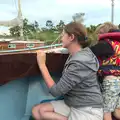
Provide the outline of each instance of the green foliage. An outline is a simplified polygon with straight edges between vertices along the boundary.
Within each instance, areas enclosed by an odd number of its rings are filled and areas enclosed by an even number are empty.
[[[45,41],[45,43],[50,44],[57,38],[60,32],[60,30],[62,30],[64,26],[64,23],[61,19],[58,25],[54,26],[53,27],[53,22],[51,20],[47,20],[46,23],[46,27],[44,27],[40,29],[39,27],[39,23],[36,21],[33,23],[31,25],[27,19],[24,19],[23,22],[23,31],[24,39],[32,39],[30,40],[36,39],[41,41]],[[18,26],[14,26],[16,27],[12,27],[8,30],[10,30],[10,33],[12,37],[20,37],[20,27]]]
[[[18,26],[14,26],[16,27],[13,27],[9,29],[10,31],[11,36],[15,37],[20,36],[20,27]]]
[[[53,22],[51,20],[47,20],[46,23],[46,27],[48,27],[48,29],[52,29],[53,27]]]
[[[23,34],[25,39],[29,39],[34,40],[32,39],[36,40],[35,39],[42,41],[45,41],[46,44],[50,44],[54,42],[59,35],[63,29],[65,25],[64,21],[62,20],[60,20],[58,24],[55,26],[52,20],[47,20],[45,24],[45,27],[41,28],[39,27],[39,23],[36,21],[33,22],[35,23],[29,23],[28,19],[24,19],[23,24],[24,24],[23,27]],[[95,44],[97,41],[97,35],[95,33],[96,28],[100,25],[102,24],[97,24],[99,25],[89,25],[91,26],[87,27],[88,35],[88,43],[91,45]],[[20,35],[20,27],[18,26],[14,27],[11,27],[10,30],[11,37],[19,37]],[[85,14],[81,13],[82,14],[78,13],[73,16],[73,19],[81,19],[79,20],[83,19],[83,22],[84,20],[83,18]],[[120,24],[118,26],[120,29]],[[8,37],[7,35],[6,37]]]
[[[118,26],[120,30],[120,23]]]
[[[25,36],[29,36],[30,35],[31,37],[31,34],[36,32],[37,31],[39,26],[37,21],[34,22],[36,23],[30,24],[29,25],[29,21],[26,19],[24,19],[23,22],[23,35]],[[20,27],[18,26],[14,26],[16,27],[12,27],[9,29],[10,31],[11,36],[15,37],[19,37],[20,35]]]
[[[65,25],[64,21],[60,20],[59,24],[57,25],[56,26],[57,30],[61,32],[63,29]]]

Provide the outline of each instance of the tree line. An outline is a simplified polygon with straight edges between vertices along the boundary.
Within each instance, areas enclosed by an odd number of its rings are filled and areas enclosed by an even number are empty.
[[[63,29],[63,28],[65,24],[63,20],[60,20],[58,24],[56,25],[54,24],[52,20],[47,20],[45,23],[45,27],[40,27],[39,23],[36,21],[35,21],[32,23],[29,22],[28,19],[25,18],[23,21],[23,35],[25,40],[29,39],[30,40],[34,39],[34,40],[38,39],[37,40],[45,41],[47,43],[51,42],[50,43],[54,41],[58,36]],[[96,25],[91,25],[88,27],[86,27],[88,32],[89,41],[91,41],[95,42],[96,38],[97,40],[95,33],[94,33],[96,29],[99,25],[102,25],[100,24]],[[18,26],[14,26],[16,27],[12,27],[8,30],[10,30],[10,36],[16,38],[16,37],[20,37],[20,27]],[[82,13],[77,13],[73,16],[72,16],[74,21],[78,21],[78,20],[82,22],[84,21],[84,15],[86,14]],[[120,24],[118,25],[119,27],[120,29]]]

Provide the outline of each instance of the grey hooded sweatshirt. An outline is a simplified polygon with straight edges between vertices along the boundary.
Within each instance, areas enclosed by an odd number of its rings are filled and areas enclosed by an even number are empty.
[[[90,106],[96,108],[102,108],[103,106],[103,101],[102,96],[100,90],[100,88],[97,77],[97,73],[99,66],[99,65],[98,61],[96,57],[89,48],[86,48],[69,57],[65,64],[63,72],[61,77],[57,84],[50,88],[50,93],[54,96],[64,96],[64,100],[65,102],[68,106],[77,108],[84,107],[88,107]]]

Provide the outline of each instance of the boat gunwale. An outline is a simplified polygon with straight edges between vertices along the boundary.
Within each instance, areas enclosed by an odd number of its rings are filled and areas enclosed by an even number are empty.
[[[43,46],[32,48],[28,48],[15,50],[6,50],[0,51],[0,53],[9,53],[20,52],[33,50],[44,49],[51,48],[52,49],[54,47],[58,47],[63,45],[61,44],[55,44],[53,45],[49,45]]]

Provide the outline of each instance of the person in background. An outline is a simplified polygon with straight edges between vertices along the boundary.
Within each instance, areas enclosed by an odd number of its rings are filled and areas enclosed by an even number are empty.
[[[100,67],[98,73],[99,76],[102,77],[102,90],[104,106],[104,120],[112,120],[111,113],[113,113],[113,114],[116,118],[120,119],[120,31],[117,26],[109,22],[105,22],[105,23],[101,25],[96,29],[96,33],[100,36],[99,39],[98,43],[95,46],[91,47],[91,49],[93,52],[98,58],[100,63]]]
[[[82,24],[74,22],[70,22],[72,23],[67,24],[64,29],[62,34],[62,38],[61,38],[63,45],[63,47],[68,49],[69,54],[70,54],[65,64],[62,76],[59,81],[55,83],[50,74],[47,68],[45,63],[46,59],[45,53],[41,51],[40,50],[37,54],[37,59],[39,68],[51,94],[56,97],[57,96],[64,96],[64,100],[53,101],[49,103],[45,103],[37,105],[32,108],[32,113],[33,117],[37,120],[90,120],[103,120],[103,101],[97,76],[97,72],[99,67],[98,59],[96,57],[89,47],[85,47],[85,46],[87,42],[87,38],[86,40],[87,33],[86,29]]]

